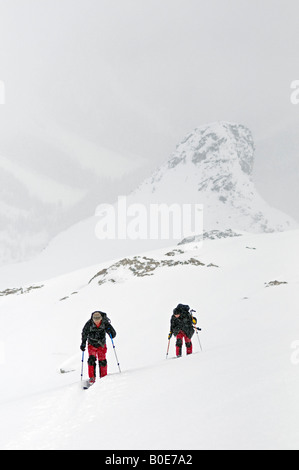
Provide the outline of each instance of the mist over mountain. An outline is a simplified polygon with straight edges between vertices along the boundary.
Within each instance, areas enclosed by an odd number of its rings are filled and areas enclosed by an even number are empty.
[[[15,141],[10,137],[2,138],[0,153],[0,265],[11,263],[26,261],[42,251],[54,236],[72,225],[93,214],[96,207],[100,202],[113,202],[119,192],[133,184],[134,179],[140,170],[143,160],[134,156],[129,160],[128,155],[122,155],[58,128],[52,126],[35,138],[21,133]],[[110,170],[111,166],[118,167],[112,178]]]

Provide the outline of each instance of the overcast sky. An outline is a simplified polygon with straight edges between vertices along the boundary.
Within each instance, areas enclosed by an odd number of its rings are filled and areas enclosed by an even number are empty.
[[[298,154],[299,107],[290,102],[291,82],[299,78],[299,0],[0,0],[0,79],[5,85],[5,105],[0,105],[0,154],[15,164],[41,171],[41,165],[61,184],[67,184],[67,178],[55,157],[61,152],[101,177],[119,179],[129,172],[143,176],[169,156],[186,133],[200,125],[219,120],[227,120],[247,125],[251,129],[256,144],[255,177],[258,188],[266,198],[299,219],[298,192],[299,163]],[[78,180],[78,198],[83,184]]]

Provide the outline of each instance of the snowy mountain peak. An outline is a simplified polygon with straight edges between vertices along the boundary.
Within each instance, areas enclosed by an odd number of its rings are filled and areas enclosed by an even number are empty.
[[[243,125],[222,121],[201,126],[188,133],[178,145],[171,156],[152,176],[142,183],[134,194],[137,199],[144,199],[165,202],[194,202],[204,205],[204,230],[225,229],[234,229],[252,232],[263,232],[282,231],[297,227],[296,222],[286,215],[270,207],[259,195],[252,180],[255,147],[251,131]]]
[[[199,127],[185,137],[177,147],[176,151],[168,163],[169,168],[173,168],[178,164],[183,161],[191,160],[193,164],[197,166],[204,162],[207,164],[213,164],[218,165],[230,163],[234,163],[238,164],[243,172],[248,175],[251,175],[253,169],[254,155],[254,145],[252,135],[249,129],[241,125],[225,122],[216,122],[212,124]]]
[[[196,175],[196,186],[198,191],[214,191],[219,194],[221,200],[236,189],[239,185],[252,180],[251,179],[254,161],[254,144],[252,135],[249,129],[242,125],[219,121],[208,125],[200,126],[184,137],[182,141],[178,144],[175,151],[168,160],[153,176],[152,180],[153,188],[153,193],[156,189],[154,185],[161,180],[163,174],[168,170],[183,173],[189,172],[189,176]],[[189,177],[185,182],[191,181]]]

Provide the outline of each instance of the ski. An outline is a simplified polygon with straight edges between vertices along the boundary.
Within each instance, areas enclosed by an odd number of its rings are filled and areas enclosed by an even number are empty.
[[[89,380],[83,380],[82,383],[82,389],[85,390],[89,389],[93,384],[92,382],[91,384]]]

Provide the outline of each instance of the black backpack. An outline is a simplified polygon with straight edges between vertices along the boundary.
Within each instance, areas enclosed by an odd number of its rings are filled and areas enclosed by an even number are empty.
[[[197,319],[191,314],[195,311],[190,309],[189,305],[182,304],[178,304],[176,308],[174,309],[174,313],[183,313],[188,314],[188,315],[190,318],[190,322],[194,325],[198,324],[197,323]]]
[[[176,308],[175,309],[176,312],[179,313],[189,313],[190,307],[187,305],[182,304],[178,304]]]

